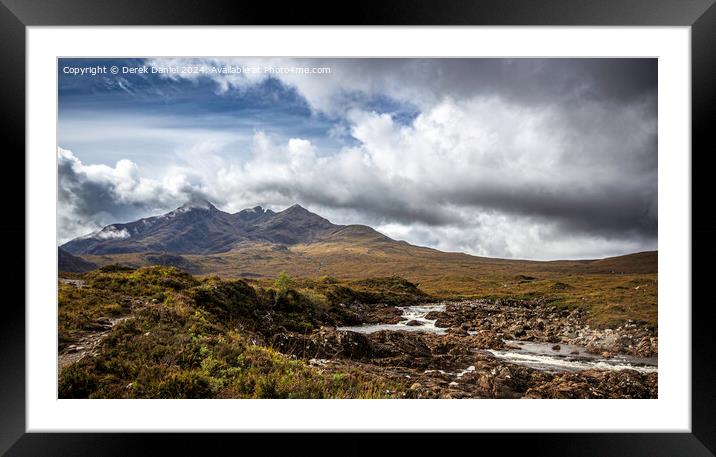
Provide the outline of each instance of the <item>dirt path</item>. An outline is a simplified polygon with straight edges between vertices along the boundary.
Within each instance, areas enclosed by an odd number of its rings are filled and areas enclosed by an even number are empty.
[[[99,322],[100,326],[98,330],[89,333],[82,337],[75,343],[70,345],[58,353],[58,361],[59,371],[65,367],[82,359],[86,356],[95,354],[100,345],[103,340],[109,333],[114,326],[121,322],[132,318],[130,315],[111,319],[104,319]]]
[[[80,288],[84,287],[85,283],[86,283],[85,280],[79,279],[75,279],[59,278],[60,283],[73,285],[78,288]]]

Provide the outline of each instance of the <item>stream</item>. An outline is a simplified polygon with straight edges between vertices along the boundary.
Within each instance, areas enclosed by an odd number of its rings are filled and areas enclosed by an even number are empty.
[[[360,333],[368,334],[383,330],[402,331],[407,331],[431,333],[440,335],[446,333],[447,329],[434,326],[436,320],[426,319],[426,315],[431,312],[441,312],[445,311],[445,304],[438,305],[421,305],[398,307],[402,312],[402,321],[395,324],[368,324],[356,326],[352,326],[338,327],[337,330],[342,331],[350,331]],[[415,321],[421,325],[406,325],[412,321]]]
[[[657,372],[657,358],[643,358],[622,354],[617,354],[607,358],[597,354],[588,353],[585,347],[573,345],[559,344],[559,351],[554,350],[555,344],[525,341],[505,340],[508,345],[521,347],[520,349],[486,350],[496,357],[515,364],[527,366],[539,370],[552,372],[569,371],[579,371],[589,369],[612,370],[630,369],[645,373]]]
[[[485,350],[494,356],[507,362],[525,366],[542,371],[554,372],[577,371],[590,369],[609,370],[617,370],[630,369],[645,373],[658,372],[657,357],[643,358],[622,354],[617,354],[610,357],[604,357],[600,354],[594,354],[588,353],[585,347],[565,344],[559,344],[559,350],[554,350],[555,344],[529,341],[504,340],[511,348],[497,350],[489,349]],[[349,331],[367,334],[384,330],[432,333],[438,335],[445,335],[448,329],[435,326],[436,320],[427,319],[426,315],[431,312],[445,312],[445,304],[437,305],[422,305],[398,307],[402,312],[401,321],[395,324],[367,324],[356,326],[337,327],[338,331]],[[414,321],[412,325],[407,324]]]

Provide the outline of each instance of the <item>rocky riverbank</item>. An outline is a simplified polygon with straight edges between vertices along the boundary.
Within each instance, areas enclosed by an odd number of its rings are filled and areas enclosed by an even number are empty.
[[[403,396],[410,398],[657,398],[656,356],[658,351],[656,331],[643,323],[631,321],[615,329],[595,329],[586,324],[586,316],[579,310],[571,311],[537,303],[471,300],[467,301],[438,303],[420,307],[397,307],[381,305],[346,305],[351,327],[322,327],[310,333],[283,332],[273,335],[270,344],[283,353],[307,361],[320,371],[358,373],[396,382],[403,386]]]
[[[631,320],[614,329],[601,329],[591,328],[586,322],[586,313],[581,309],[568,310],[538,303],[507,300],[486,301],[476,300],[446,303],[444,311],[431,313],[426,317],[436,319],[436,326],[448,328],[451,333],[461,334],[470,333],[493,336],[506,340],[537,341],[558,344],[585,346],[588,352],[608,355],[621,353],[642,357],[655,357],[658,353],[658,339],[655,329],[645,323]]]

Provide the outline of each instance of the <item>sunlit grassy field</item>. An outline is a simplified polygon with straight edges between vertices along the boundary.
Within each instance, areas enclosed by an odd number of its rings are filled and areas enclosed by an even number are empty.
[[[181,256],[191,264],[198,275],[216,275],[226,278],[242,278],[266,285],[282,271],[298,278],[315,279],[327,276],[342,281],[350,281],[374,277],[399,276],[417,284],[421,290],[435,298],[445,299],[466,298],[515,298],[548,301],[559,306],[584,308],[590,311],[589,319],[596,326],[612,326],[629,319],[639,319],[656,326],[658,295],[657,252],[648,252],[592,261],[563,261],[541,262],[483,258],[457,253],[450,253],[393,242],[388,243],[370,239],[355,243],[339,242],[298,245],[280,249],[273,245],[251,245],[221,254],[202,256]],[[144,254],[120,254],[108,256],[88,256],[84,257],[100,266],[118,262],[126,265],[141,266],[149,264]]]

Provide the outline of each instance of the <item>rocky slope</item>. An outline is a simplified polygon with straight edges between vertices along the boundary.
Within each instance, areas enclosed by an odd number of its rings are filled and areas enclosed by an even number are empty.
[[[62,249],[74,255],[95,255],[156,252],[175,254],[214,254],[228,251],[242,243],[267,243],[283,245],[306,243],[334,235],[344,237],[353,230],[364,236],[368,233],[387,239],[369,227],[336,225],[296,204],[278,213],[258,206],[232,214],[220,210],[206,200],[194,200],[168,213],[128,223],[111,224],[97,231],[62,244]]]

